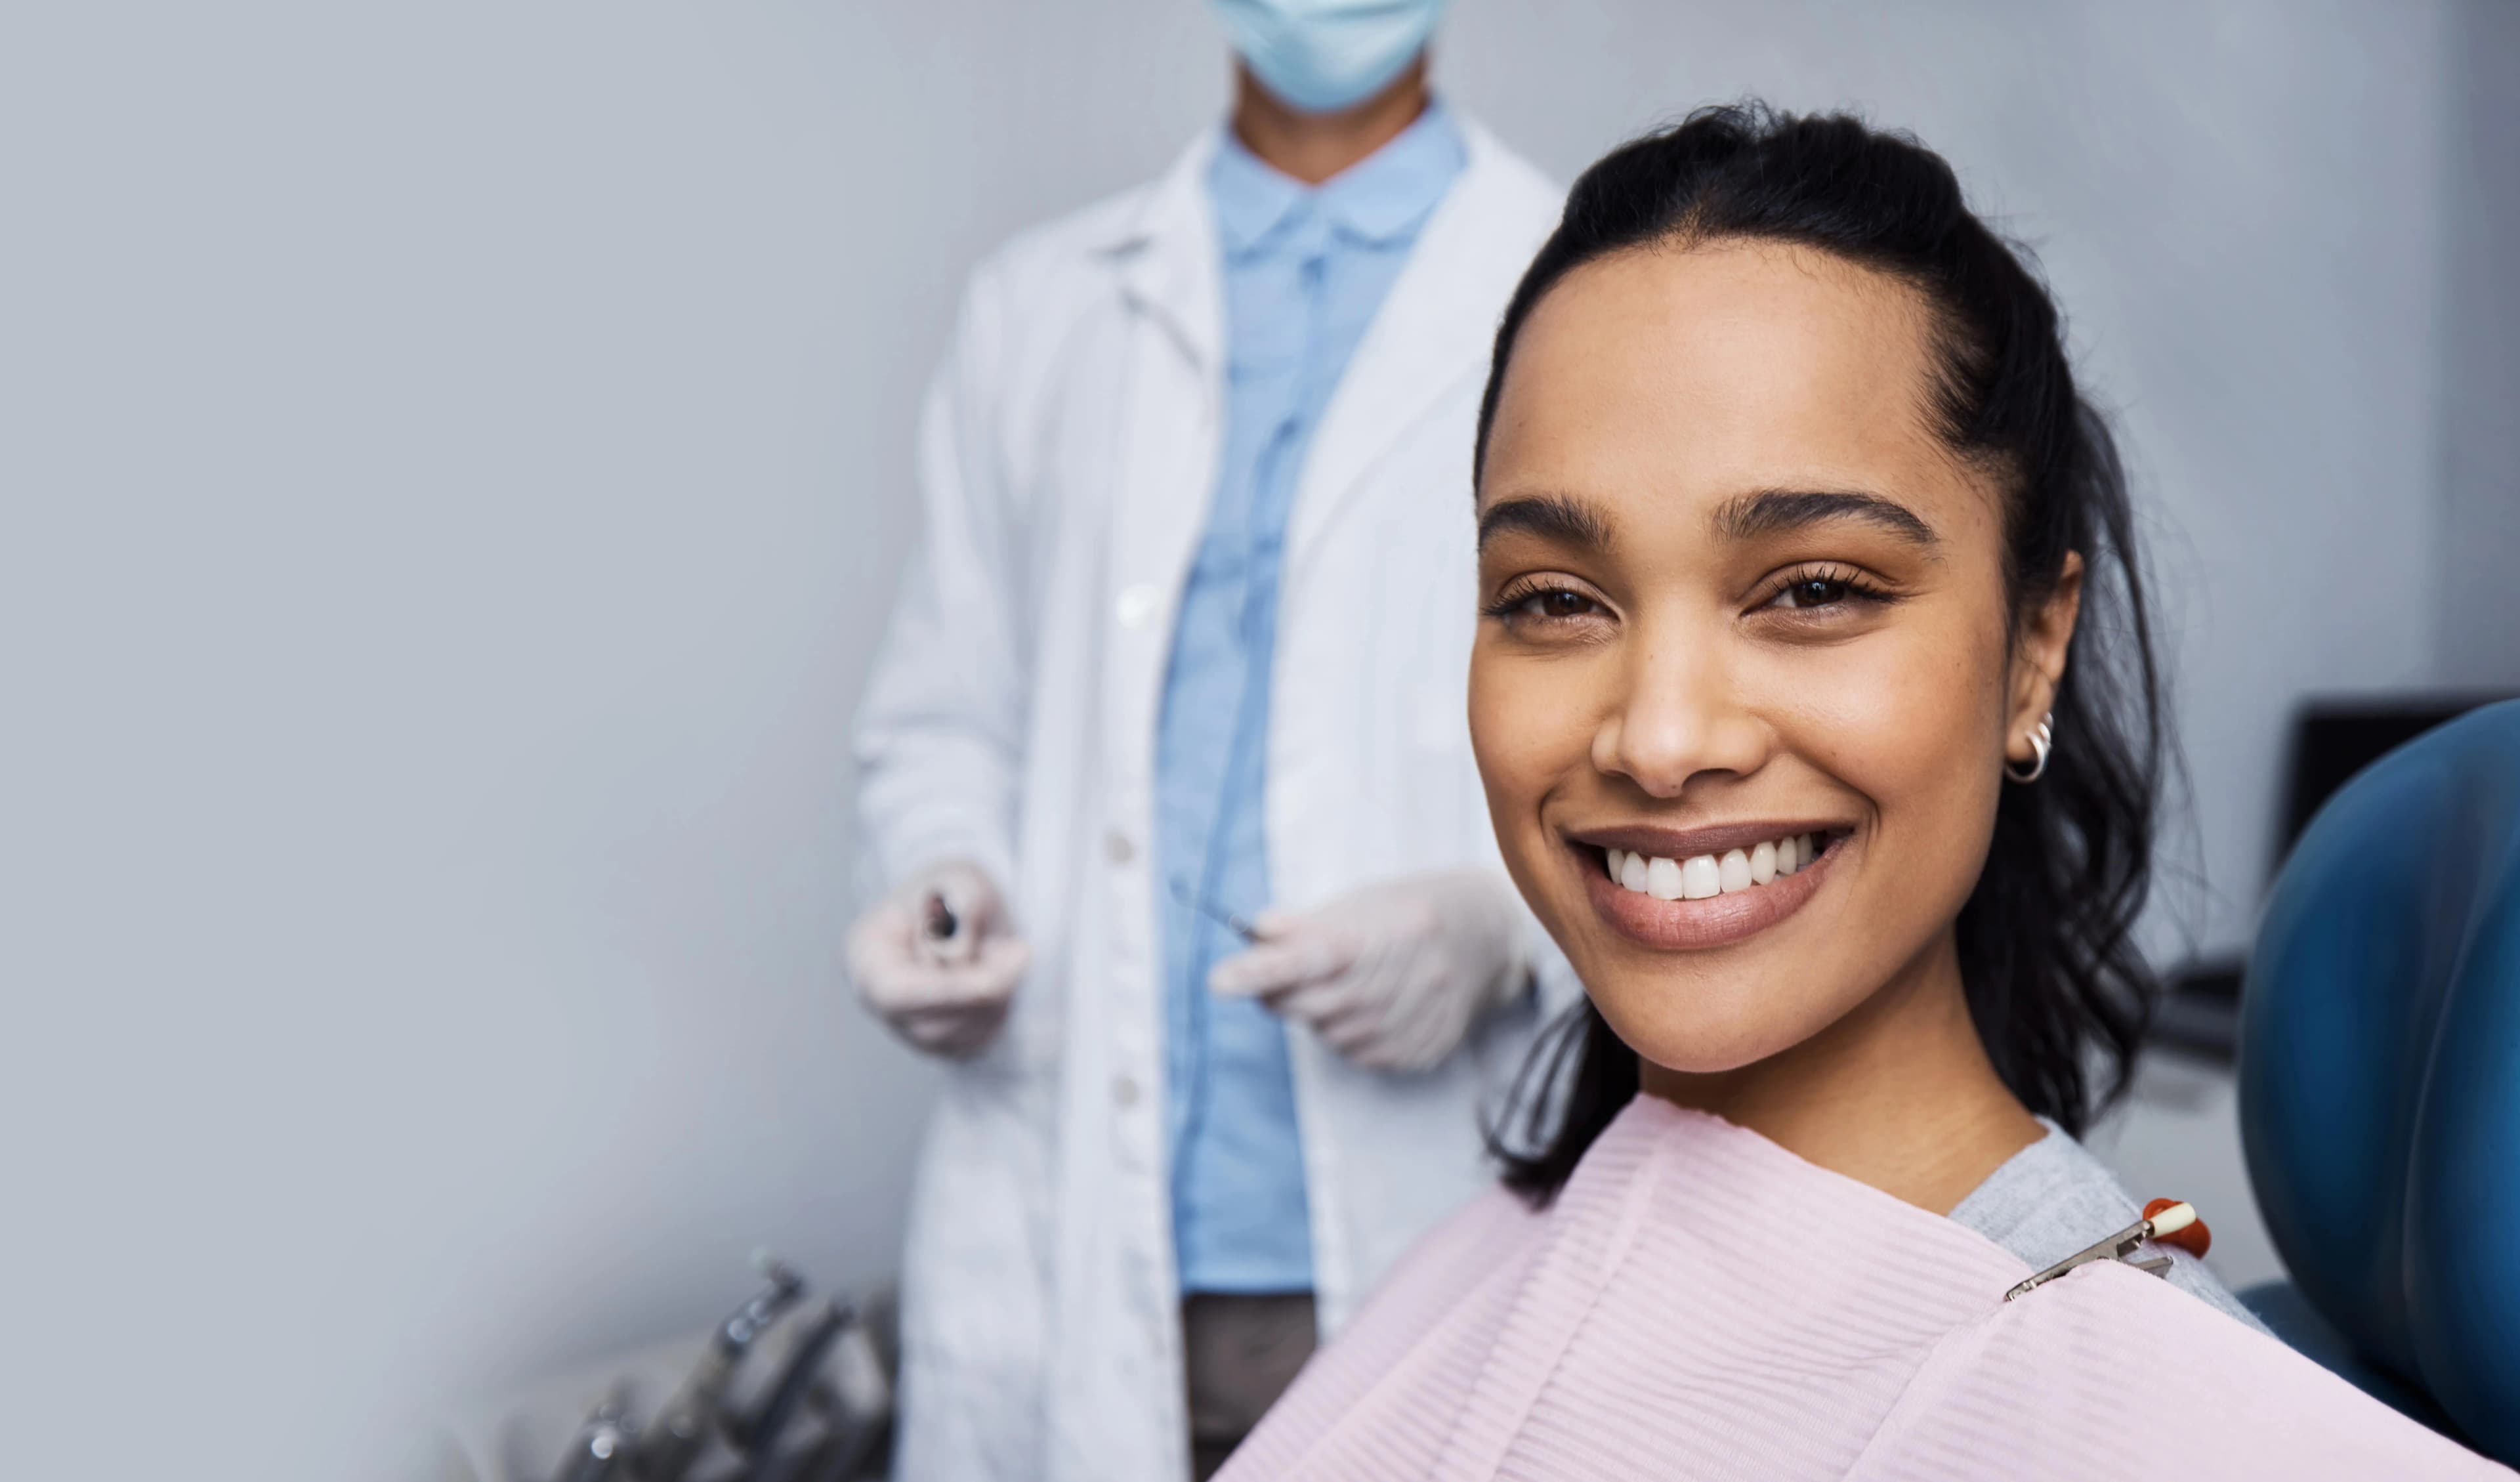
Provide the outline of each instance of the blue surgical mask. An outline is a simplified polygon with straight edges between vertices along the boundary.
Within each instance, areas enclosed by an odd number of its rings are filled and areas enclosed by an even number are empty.
[[[1224,22],[1234,48],[1267,90],[1293,108],[1312,112],[1337,112],[1365,102],[1397,78],[1424,47],[1442,12],[1444,0],[1209,0]]]

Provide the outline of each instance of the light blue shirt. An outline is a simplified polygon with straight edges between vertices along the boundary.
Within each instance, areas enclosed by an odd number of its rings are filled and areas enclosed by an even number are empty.
[[[1313,1289],[1312,1256],[1304,1170],[1282,1024],[1254,1002],[1216,1000],[1205,987],[1210,967],[1243,946],[1229,928],[1180,899],[1185,894],[1245,919],[1272,903],[1263,819],[1273,657],[1287,520],[1306,453],[1336,384],[1438,202],[1466,163],[1465,144],[1438,105],[1372,156],[1315,189],[1274,171],[1227,134],[1207,179],[1222,247],[1227,343],[1225,438],[1209,518],[1184,588],[1163,695],[1155,758],[1156,888],[1165,958],[1168,1107],[1176,1250],[1184,1292],[1291,1293]]]

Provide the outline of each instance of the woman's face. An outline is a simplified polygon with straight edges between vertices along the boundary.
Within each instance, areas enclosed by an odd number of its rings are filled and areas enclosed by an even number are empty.
[[[2027,758],[2026,736],[2049,701],[2072,625],[2079,562],[2013,646],[2004,591],[2002,510],[1995,480],[1958,460],[1933,429],[1927,309],[1912,289],[1821,252],[1770,244],[1719,244],[1699,249],[1629,252],[1580,267],[1548,292],[1521,329],[1501,392],[1478,494],[1483,617],[1472,662],[1469,719],[1491,811],[1508,868],[1619,1035],[1653,1063],[1688,1073],[1732,1070],[1788,1050],[1838,1020],[1893,978],[1951,950],[1953,923],[1985,864],[2006,751]]]

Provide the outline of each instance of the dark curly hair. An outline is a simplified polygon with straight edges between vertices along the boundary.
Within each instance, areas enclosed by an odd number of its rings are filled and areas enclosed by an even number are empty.
[[[2018,252],[1969,210],[1951,165],[1908,134],[1879,131],[1849,115],[1796,116],[1746,104],[1708,109],[1610,153],[1577,180],[1558,225],[1522,279],[1499,328],[1478,425],[1475,467],[1483,470],[1491,424],[1515,338],[1536,303],[1573,268],[1623,251],[1734,240],[1784,242],[1826,252],[1909,284],[1931,307],[1936,328],[1935,416],[1949,447],[1997,478],[2006,495],[2006,596],[2016,616],[2051,594],[2069,553],[2081,552],[2086,570],[2081,618],[2053,705],[2055,748],[2038,784],[2004,788],[1986,866],[1957,922],[1958,958],[1973,1022],[2004,1083],[2026,1106],[2076,1133],[2125,1089],[2158,986],[2130,934],[2147,895],[2167,742],[2149,617],[2125,472],[2106,423],[2078,391],[2054,302]],[[1552,1197],[1596,1137],[1639,1090],[1638,1058],[1588,1001],[1543,1037],[1488,1142],[1508,1186],[1538,1204]]]

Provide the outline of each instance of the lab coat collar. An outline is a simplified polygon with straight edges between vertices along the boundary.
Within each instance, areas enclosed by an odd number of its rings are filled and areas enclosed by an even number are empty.
[[[1471,117],[1456,111],[1448,116],[1466,150],[1467,162],[1426,221],[1409,259],[1350,363],[1308,455],[1289,530],[1289,553],[1294,560],[1332,521],[1362,476],[1424,415],[1466,378],[1482,373],[1497,313],[1540,242],[1530,231],[1529,191],[1536,177]],[[1161,323],[1194,369],[1214,382],[1222,378],[1223,312],[1221,247],[1205,182],[1222,131],[1203,130],[1124,217],[1103,247],[1118,265],[1121,292]],[[1465,519],[1471,490],[1461,490]]]
[[[1464,380],[1483,374],[1498,314],[1540,241],[1530,231],[1527,175],[1495,139],[1468,117],[1456,114],[1469,161],[1427,221],[1404,269],[1356,352],[1308,456],[1290,529],[1289,556],[1296,561],[1335,517],[1358,483],[1378,460]],[[1468,519],[1471,489],[1461,489],[1462,518]]]
[[[1221,364],[1223,321],[1220,250],[1204,182],[1218,144],[1218,130],[1201,130],[1102,247],[1118,266],[1122,293],[1135,305],[1160,319],[1190,361],[1210,372]]]

